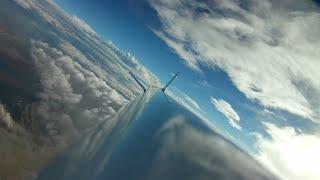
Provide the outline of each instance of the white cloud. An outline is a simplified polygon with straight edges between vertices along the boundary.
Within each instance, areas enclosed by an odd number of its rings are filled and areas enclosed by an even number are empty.
[[[39,15],[32,22],[43,28],[39,28],[40,34],[50,34],[50,38],[42,37],[42,41],[34,40],[31,41],[31,55],[41,82],[42,87],[42,91],[39,95],[40,101],[35,105],[38,118],[46,127],[53,139],[62,146],[70,144],[99,121],[104,121],[116,113],[124,104],[133,99],[136,95],[141,93],[135,86],[134,82],[132,82],[128,72],[133,71],[140,75],[142,79],[151,85],[156,85],[160,84],[159,79],[146,68],[132,55],[122,51],[111,42],[102,40],[87,23],[75,16],[65,12],[51,0],[15,0],[15,2],[26,10]],[[52,26],[47,33],[48,27],[42,27],[40,22],[46,21]],[[50,44],[52,38],[56,38],[57,44]],[[38,39],[30,34],[30,38]]]
[[[219,112],[220,112],[227,117],[231,126],[240,130],[242,129],[240,125],[239,124],[240,118],[236,111],[233,108],[229,103],[224,100],[220,99],[218,100],[214,98],[211,97],[211,102]]]
[[[312,1],[297,1],[293,2],[285,0],[275,1],[271,0],[265,1],[254,0],[250,1],[226,0],[209,2],[207,3],[189,0],[185,1],[161,1],[149,0],[150,4],[157,12],[162,23],[162,29],[153,31],[163,40],[178,54],[185,60],[190,67],[197,71],[201,68],[197,64],[202,63],[213,68],[217,66],[227,72],[234,85],[250,99],[258,102],[264,106],[288,111],[294,114],[319,122],[320,78],[318,68],[320,64],[320,30],[320,11]]]
[[[53,11],[60,12],[61,12],[60,8],[56,5],[50,0],[36,1],[38,0],[14,0],[15,4],[16,3],[25,9],[36,13],[41,17],[47,21],[47,22],[56,27],[60,29],[58,30],[64,30],[65,28],[65,26],[57,19],[56,18],[54,14],[52,14]],[[45,6],[50,6],[50,7],[49,11],[47,8],[42,8]]]
[[[155,75],[145,67],[141,64],[139,62],[137,58],[131,54],[130,53],[126,53],[122,52],[122,53],[125,57],[126,62],[128,66],[134,70],[145,83],[147,83],[148,86],[153,86],[160,87],[161,83],[158,77]]]
[[[69,16],[71,21],[78,27],[83,29],[84,30],[88,33],[92,34],[93,35],[97,35],[97,33],[83,20],[79,18],[75,15],[71,15]]]
[[[77,62],[57,49],[51,47],[47,44],[39,41],[33,41],[31,53],[37,71],[39,75],[43,91],[40,93],[41,100],[36,105],[36,109],[38,117],[45,125],[50,134],[60,146],[64,147],[70,144],[88,130],[100,121],[104,121],[114,114],[118,110],[128,101],[113,89],[102,79],[98,77],[92,72],[85,69]]]
[[[159,78],[139,62],[137,58],[131,54],[120,49],[110,41],[105,42],[93,39],[89,40],[94,40],[96,47],[88,47],[92,51],[85,55],[74,46],[68,42],[64,41],[59,45],[62,50],[67,54],[78,61],[82,64],[86,64],[99,78],[103,79],[107,82],[114,88],[126,95],[126,99],[132,99],[136,95],[142,93],[140,89],[132,79],[128,72],[131,71],[138,75],[140,79],[146,83],[146,85],[155,86],[161,87]]]
[[[28,10],[33,9],[31,8],[35,6],[33,2],[34,1],[26,0],[12,0],[21,6],[22,7],[26,9],[30,9]]]
[[[60,30],[64,33],[69,33],[74,36],[74,34],[72,34],[72,30],[70,30],[70,25],[74,26],[79,32],[79,30],[89,35],[98,36],[98,35],[86,22],[75,15],[72,15],[65,12],[51,0],[44,0],[40,1],[34,0],[14,0],[16,3],[27,10],[33,11],[43,18],[52,25]],[[56,18],[59,16],[63,17],[63,19]],[[67,25],[65,21],[67,21]]]
[[[190,109],[194,109],[195,107],[196,111],[202,110],[201,109],[197,102],[194,100],[189,96],[180,90],[176,88],[173,89],[177,90],[174,92],[178,92],[174,95],[173,94],[171,95],[179,101],[177,102],[179,102],[183,105]]]
[[[283,179],[292,180],[313,180],[320,179],[320,174],[318,166],[320,161],[320,137],[316,135],[310,135],[299,133],[292,127],[288,127],[280,128],[272,124],[268,123],[264,123],[268,134],[270,135],[271,139],[264,137],[259,134],[256,134],[257,140],[257,147],[260,151],[256,157],[269,168]]]
[[[74,46],[67,41],[61,40],[59,47],[62,51],[73,59],[81,64],[86,66],[87,70],[92,72],[101,79],[102,79],[106,82],[111,86],[111,84],[115,88],[121,92],[126,95],[126,99],[134,98],[134,89],[132,85],[127,82],[119,82],[119,77],[126,77],[126,74],[128,74],[128,67],[122,63],[123,59],[116,54],[118,52],[122,52],[118,49],[114,49],[112,46],[112,50],[107,46],[105,46],[99,42],[99,47],[104,47],[103,51],[105,54],[99,54],[98,60],[100,58],[104,60],[108,64],[99,64],[95,57],[90,59]],[[89,56],[98,55],[94,53],[90,53]],[[95,47],[91,47],[93,52],[95,51]]]
[[[183,94],[184,97],[191,105],[192,103],[192,107],[193,105],[196,109],[200,110],[200,107],[196,101],[195,101],[190,97],[186,94]]]
[[[132,55],[119,49],[119,48],[110,41],[103,41],[89,25],[78,17],[74,15],[65,12],[51,0],[45,0],[41,1],[33,0],[27,0],[23,1],[19,0],[14,1],[26,9],[38,14],[41,18],[49,23],[54,27],[51,33],[59,37],[61,42],[58,48],[64,53],[71,57],[78,62],[87,66],[100,78],[109,83],[109,85],[121,92],[127,99],[131,99],[141,92],[134,86],[135,84],[130,81],[131,77],[127,74],[129,70],[133,71],[140,75],[142,79],[146,81],[146,83],[156,86],[160,84],[160,80],[144,66],[140,64],[136,58]],[[88,49],[84,51],[83,49]]]
[[[125,77],[130,68],[136,72],[149,83],[156,85],[160,83],[159,79],[138,62],[132,55],[129,56],[118,49],[106,49],[106,58],[112,60],[105,62],[111,64],[95,64],[95,61],[90,60],[80,51],[76,47],[65,41],[62,41],[57,48],[50,47],[49,45],[40,41],[32,41],[32,48],[31,52],[37,71],[40,76],[43,92],[40,94],[41,100],[37,105],[38,118],[42,120],[46,126],[49,133],[62,147],[69,145],[97,123],[105,120],[114,115],[122,106],[128,102],[127,98],[123,97],[119,92],[126,94],[133,98],[131,91],[137,90],[131,85],[117,80],[118,76]],[[124,64],[128,60],[129,64]],[[118,57],[117,53],[122,55]]]

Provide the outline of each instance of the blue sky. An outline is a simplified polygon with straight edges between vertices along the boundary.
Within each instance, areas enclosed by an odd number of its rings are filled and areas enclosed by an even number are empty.
[[[135,5],[129,1],[94,1],[96,2],[81,0],[76,2],[71,0],[63,1],[55,0],[62,8],[68,12],[76,15],[84,20],[100,35],[105,39],[113,41],[117,46],[124,50],[129,52],[139,59],[139,61],[159,77],[164,82],[168,81],[173,73],[177,72],[181,72],[179,80],[175,81],[174,86],[181,90],[199,104],[205,116],[217,126],[220,130],[224,131],[233,136],[237,141],[241,143],[243,148],[252,151],[252,145],[254,138],[249,136],[247,132],[242,132],[230,126],[225,116],[216,110],[210,101],[210,96],[219,99],[223,99],[230,103],[238,113],[242,119],[246,119],[250,121],[241,121],[245,126],[244,131],[251,131],[256,130],[259,125],[257,122],[255,112],[247,108],[247,106],[259,109],[255,104],[247,100],[244,95],[235,88],[232,84],[226,73],[218,69],[214,70],[204,67],[203,73],[198,73],[187,67],[184,61],[176,54],[158,37],[152,32],[151,28],[160,26],[155,12],[146,4],[138,3]],[[202,83],[207,81],[208,85]],[[143,13],[138,12],[143,9]],[[246,145],[249,142],[250,146]]]
[[[298,148],[309,138],[318,138],[319,130],[319,110],[320,90],[317,69],[319,57],[318,51],[320,46],[317,40],[320,15],[319,7],[312,1],[299,1],[291,2],[284,0],[278,2],[270,1],[265,2],[253,0],[239,5],[231,1],[222,1],[218,3],[210,3],[203,1],[180,3],[180,1],[160,2],[152,0],[144,1],[122,0],[118,1],[104,0],[87,1],[83,0],[54,0],[67,12],[76,15],[87,22],[103,39],[112,41],[120,48],[131,53],[145,66],[160,78],[164,82],[168,81],[173,73],[181,71],[181,76],[174,83],[173,92],[179,89],[198,104],[203,115],[212,122],[225,136],[230,136],[233,141],[252,154],[263,152],[256,157],[268,165],[272,164],[278,169],[286,169],[288,164],[293,163],[291,157],[282,163],[274,162],[270,157],[278,155],[285,151],[276,148],[280,145],[292,144],[291,140],[296,140],[293,144],[297,144],[296,151],[291,153],[286,152],[294,157],[296,152],[306,152]],[[231,125],[230,120],[239,124],[240,130]],[[284,174],[280,176],[291,177],[292,174]],[[279,138],[279,134],[287,138]],[[305,145],[310,149],[314,147]]]

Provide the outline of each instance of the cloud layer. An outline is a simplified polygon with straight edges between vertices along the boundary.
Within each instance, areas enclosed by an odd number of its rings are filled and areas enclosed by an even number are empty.
[[[224,100],[220,99],[211,98],[211,102],[219,112],[220,112],[228,118],[230,125],[239,130],[241,130],[242,129],[240,125],[239,124],[240,118],[238,114],[229,103]]]
[[[40,101],[37,105],[36,111],[39,117],[45,125],[51,136],[59,143],[63,146],[71,143],[82,134],[99,122],[107,120],[111,116],[127,102],[125,98],[120,95],[103,80],[98,77],[92,72],[85,69],[71,58],[57,49],[51,47],[47,44],[40,41],[34,41],[31,54],[35,64],[36,69],[40,75],[40,79],[43,90],[39,95]]]
[[[40,84],[36,84],[41,87],[35,92],[37,99],[33,104],[33,113],[55,143],[61,147],[65,147],[71,144],[89,130],[100,122],[105,121],[115,114],[121,107],[141,93],[141,92],[127,72],[132,71],[139,75],[148,84],[157,85],[160,83],[159,79],[146,68],[131,54],[121,50],[110,41],[105,41],[85,22],[76,16],[66,13],[51,0],[15,0],[6,4],[14,7],[18,5],[22,7],[15,13],[26,18],[27,24],[21,24],[19,19],[13,17],[12,21],[16,21],[10,28],[20,37],[29,38],[25,40],[31,43],[26,43],[24,49],[30,53],[30,57],[25,57],[34,66],[35,76],[40,80]],[[21,26],[26,30],[22,32],[14,30]],[[24,14],[31,14],[34,16],[27,16]]]
[[[34,13],[35,13],[44,19],[54,27],[59,29],[61,31],[70,35],[74,35],[73,32],[68,30],[71,26],[75,27],[77,32],[78,31],[83,32],[88,36],[98,36],[98,34],[83,20],[74,15],[69,14],[62,11],[59,6],[58,6],[53,2],[50,0],[39,1],[37,0],[14,0],[15,4],[16,3],[25,9]],[[59,19],[59,16],[62,16],[63,19]],[[63,21],[67,20],[68,22],[67,24]]]
[[[276,1],[270,0],[266,1],[252,0],[248,1],[242,0],[200,1],[159,1],[149,0],[150,4],[156,11],[162,23],[162,29],[153,31],[163,40],[192,68],[197,71],[201,71],[199,64],[203,64],[212,67],[219,67],[227,73],[235,86],[250,99],[256,101],[265,106],[287,111],[319,123],[320,75],[318,70],[320,54],[320,31],[320,11],[312,1],[297,1],[293,2],[285,0]]]

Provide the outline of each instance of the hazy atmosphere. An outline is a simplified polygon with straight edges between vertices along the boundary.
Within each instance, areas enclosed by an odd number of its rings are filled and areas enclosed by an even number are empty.
[[[0,8],[0,179],[203,179],[257,179],[312,180],[320,179],[319,165],[320,161],[320,5],[319,1],[269,0],[125,0],[118,1],[104,0],[1,0]],[[179,71],[179,75],[166,90],[161,89]],[[146,93],[139,83],[146,87]]]

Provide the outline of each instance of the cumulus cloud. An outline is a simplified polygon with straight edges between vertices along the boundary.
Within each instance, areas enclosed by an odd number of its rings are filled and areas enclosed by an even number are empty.
[[[193,69],[201,72],[200,64],[221,68],[227,73],[235,86],[250,99],[258,102],[264,106],[284,110],[319,123],[320,75],[318,70],[320,54],[320,30],[320,11],[312,1],[297,1],[293,2],[285,0],[276,1],[272,0],[264,1],[254,0],[246,1],[242,0],[202,1],[161,1],[149,0],[150,4],[156,11],[162,23],[162,28],[153,31],[162,39]]]
[[[87,32],[88,33],[95,35],[97,35],[97,33],[83,20],[79,18],[75,15],[71,15],[69,16],[71,20],[76,26],[81,28]]]
[[[85,69],[77,62],[57,49],[51,47],[47,44],[40,41],[33,41],[31,53],[36,69],[39,75],[43,91],[39,95],[41,99],[37,106],[36,110],[39,117],[45,125],[50,135],[62,146],[70,144],[81,135],[97,123],[106,120],[111,116],[127,102],[117,91],[113,89],[103,80],[98,77],[92,72]]]
[[[311,180],[320,179],[320,173],[318,167],[320,160],[320,153],[319,155],[320,147],[320,137],[316,135],[310,135],[297,132],[294,128],[290,127],[285,127],[281,128],[269,123],[264,123],[264,125],[267,130],[267,132],[270,136],[270,138],[266,138],[259,134],[255,134],[258,140],[256,145],[259,150],[259,152],[256,157],[269,168],[283,179],[294,180],[302,180],[300,179]]]
[[[158,77],[155,75],[145,67],[141,64],[139,62],[137,58],[130,53],[124,53],[122,52],[124,56],[128,66],[133,69],[136,73],[138,73],[140,77],[147,85],[148,86],[156,86],[160,87],[161,83]]]
[[[141,93],[140,89],[132,79],[128,72],[131,71],[138,75],[141,80],[148,86],[160,86],[161,83],[158,77],[145,67],[139,61],[136,57],[129,53],[125,52],[120,49],[110,41],[104,42],[96,42],[98,47],[103,49],[101,52],[85,54],[79,50],[73,45],[66,41],[62,41],[59,46],[62,51],[67,54],[75,60],[82,64],[85,64],[86,68],[93,72],[100,78],[104,80],[109,83],[112,88],[116,89],[124,95],[126,99],[133,99],[136,95]],[[96,52],[94,47],[91,52]]]
[[[52,14],[53,11],[57,11],[60,12],[60,8],[56,5],[50,0],[36,1],[38,0],[14,0],[14,2],[22,7],[27,10],[37,14],[44,19],[49,23],[54,26],[60,29],[60,30],[64,30],[65,28],[63,24],[58,20],[56,19],[54,14]],[[42,7],[44,6],[50,6],[51,9],[49,10],[45,8]]]
[[[6,128],[10,128],[9,129],[13,127],[14,123],[13,119],[12,119],[11,115],[6,109],[4,105],[0,102],[0,124],[3,124]]]
[[[129,76],[128,72],[133,71],[141,76],[141,78],[151,85],[157,85],[160,83],[159,79],[146,68],[132,55],[121,50],[111,42],[102,40],[89,25],[78,17],[65,12],[51,0],[14,0],[14,2],[22,7],[26,10],[36,14],[36,18],[32,19],[32,23],[38,25],[41,34],[49,35],[41,37],[41,41],[35,39],[39,38],[30,33],[29,37],[36,40],[31,40],[31,54],[33,62],[41,83],[42,92],[38,94],[40,101],[35,106],[37,117],[47,129],[49,133],[55,140],[63,146],[70,144],[98,122],[106,120],[113,115],[125,104],[141,93]],[[43,21],[48,22],[51,26],[48,33],[48,26],[42,27]],[[32,28],[30,32],[35,31]]]
[[[37,14],[42,19],[52,25],[53,27],[50,33],[50,37],[54,36],[61,41],[59,49],[66,54],[93,72],[101,79],[105,80],[113,88],[121,92],[127,99],[131,99],[140,93],[134,83],[130,80],[130,76],[128,75],[128,71],[133,71],[140,75],[143,80],[148,84],[158,86],[160,83],[159,79],[145,67],[139,63],[138,59],[129,53],[123,51],[110,41],[103,41],[92,28],[88,24],[78,17],[74,15],[65,12],[51,0],[45,0],[41,1],[33,0],[14,0],[17,4],[32,12]],[[45,42],[52,42],[49,40]]]
[[[219,112],[220,112],[228,118],[230,125],[240,130],[243,128],[239,125],[240,118],[238,114],[229,103],[224,100],[220,99],[218,100],[214,98],[211,97],[211,102]]]
[[[64,33],[68,33],[73,36],[70,26],[74,27],[79,31],[85,32],[87,35],[98,36],[98,35],[86,22],[75,15],[72,15],[65,12],[51,0],[45,0],[41,1],[35,0],[14,0],[16,3],[27,10],[31,11],[38,14],[39,16],[43,18],[52,25],[60,30]],[[58,18],[56,16],[60,16],[64,18],[64,20]],[[69,24],[65,24],[65,20],[67,20]],[[42,8],[45,7],[47,8]]]

